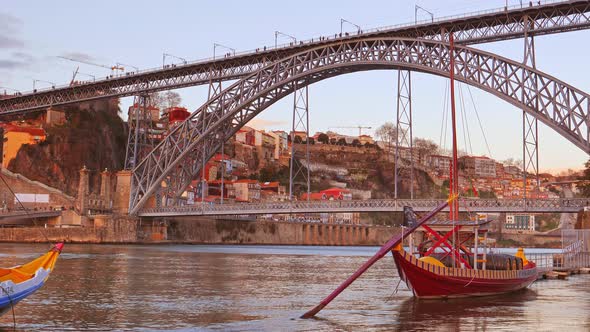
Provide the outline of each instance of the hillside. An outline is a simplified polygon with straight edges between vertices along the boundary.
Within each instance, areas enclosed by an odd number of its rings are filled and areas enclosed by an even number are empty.
[[[127,137],[127,129],[125,124],[119,116],[119,108],[117,102],[93,102],[78,106],[66,107],[66,122],[61,125],[57,125],[47,128],[47,139],[37,145],[23,145],[15,158],[10,162],[8,169],[13,172],[22,174],[29,179],[37,181],[58,189],[72,196],[76,196],[79,177],[79,170],[84,166],[91,170],[103,170],[107,168],[111,170],[118,170],[122,168],[125,156],[125,149]]]
[[[394,168],[393,157],[389,157],[380,149],[376,147],[358,147],[316,144],[310,146],[311,191],[318,191],[334,187],[344,187],[351,190],[354,198],[394,198]],[[441,190],[427,173],[419,169],[415,169],[414,198],[426,198],[439,197]],[[263,181],[280,181],[283,185],[288,185],[289,173],[288,167],[282,166],[278,165],[268,166],[257,170],[253,177]],[[402,167],[398,192],[400,198],[410,198],[410,170]],[[294,191],[299,195],[305,190],[301,177],[296,183]],[[296,155],[303,154],[304,145],[296,145]],[[301,161],[304,166],[306,161]]]

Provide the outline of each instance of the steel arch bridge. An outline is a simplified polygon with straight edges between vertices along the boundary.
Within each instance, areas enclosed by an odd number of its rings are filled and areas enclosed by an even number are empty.
[[[127,73],[123,76],[109,77],[80,85],[56,87],[21,94],[0,100],[0,117],[15,115],[50,107],[97,99],[135,96],[145,93],[207,84],[212,81],[225,81],[243,78],[269,64],[297,53],[338,41],[348,42],[370,38],[416,38],[440,40],[442,32],[453,32],[456,43],[466,45],[513,39],[527,36],[537,36],[581,30],[590,28],[590,0],[578,0],[558,1],[550,0],[540,5],[494,9],[486,11],[437,19],[431,21],[371,29],[358,34],[340,36],[336,35],[304,41],[290,45],[282,45],[272,48],[263,48],[245,52],[226,58],[218,57],[181,65]]]
[[[385,38],[366,38],[330,43],[292,55],[268,65],[237,82],[209,100],[173,131],[133,170],[131,182],[130,213],[135,215],[166,180],[168,189],[178,196],[198,173],[205,161],[220,148],[221,142],[228,139],[251,119],[278,100],[307,85],[332,77],[353,72],[383,69],[404,69],[448,77],[450,68],[449,45],[443,42],[421,39]],[[468,47],[460,46],[454,50],[456,79],[486,91],[528,112],[586,152],[590,152],[588,109],[590,105],[589,95],[547,74],[506,58]]]

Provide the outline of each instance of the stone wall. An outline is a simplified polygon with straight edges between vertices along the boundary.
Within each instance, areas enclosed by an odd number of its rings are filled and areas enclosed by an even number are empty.
[[[69,227],[65,228],[51,227],[46,228],[40,227],[10,228],[0,228],[0,242],[57,242],[64,241],[68,243],[138,243],[138,221],[124,217],[109,217],[101,227]]]
[[[200,218],[179,218],[168,221],[168,240],[173,242],[196,243],[225,244],[272,244],[295,245],[382,245],[393,235],[399,233],[399,228],[392,227],[330,224],[257,221],[243,221]]]
[[[67,209],[73,208],[75,200],[75,198],[67,195],[58,189],[50,187],[37,181],[33,181],[27,178],[22,175],[11,172],[3,168],[1,171],[4,178],[10,188],[15,193],[38,194],[45,194],[49,195],[49,203],[22,203],[25,207],[29,208],[50,209],[50,208],[63,207]],[[4,202],[6,202],[7,209],[13,209],[20,208],[19,204],[15,202],[14,194],[4,185],[0,186],[0,203]]]
[[[289,245],[382,245],[392,236],[400,231],[397,227],[328,224],[258,221],[219,220],[202,218],[164,220],[149,219],[139,220],[123,216],[97,215],[84,224],[94,226],[82,227],[48,227],[0,228],[0,242],[56,242],[63,241],[71,243],[183,243],[206,244],[244,244]]]

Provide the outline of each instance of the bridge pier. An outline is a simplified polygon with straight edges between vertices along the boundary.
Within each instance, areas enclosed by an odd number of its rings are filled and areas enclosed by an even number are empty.
[[[116,189],[114,193],[113,202],[113,212],[120,214],[128,214],[130,201],[131,187],[131,178],[132,172],[129,170],[123,170],[116,173]]]

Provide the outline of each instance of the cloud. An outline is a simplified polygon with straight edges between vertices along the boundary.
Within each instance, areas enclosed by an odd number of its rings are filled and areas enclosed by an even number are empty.
[[[30,65],[26,62],[19,61],[13,60],[6,60],[0,59],[0,69],[11,70],[17,69],[24,68],[28,67]]]
[[[16,38],[14,36],[20,29],[20,28],[23,23],[20,19],[9,14],[4,13],[0,13],[0,48],[20,48],[24,47],[24,41]]]
[[[286,121],[282,121],[270,120],[259,118],[254,118],[246,125],[260,130],[262,129],[266,129],[268,127],[283,127],[287,125],[289,123]]]
[[[67,52],[60,54],[60,56],[76,60],[91,62],[96,61],[96,59],[92,56],[88,54],[81,52]]]
[[[10,37],[4,36],[5,35],[0,35],[0,48],[19,48],[24,47],[24,41]]]
[[[21,61],[31,63],[36,62],[36,60],[34,56],[28,53],[17,51],[19,52],[13,52],[12,55],[13,58],[21,60]]]
[[[20,28],[23,24],[22,20],[16,17],[6,13],[0,13],[0,31],[6,32],[13,33],[20,29]]]

